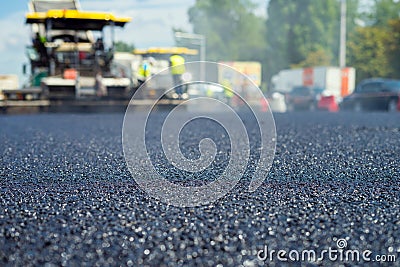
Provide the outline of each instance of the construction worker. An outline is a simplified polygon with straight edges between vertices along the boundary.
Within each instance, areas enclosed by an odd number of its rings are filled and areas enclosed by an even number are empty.
[[[94,45],[94,48],[96,52],[98,51],[103,52],[105,48],[104,45],[103,38],[99,37],[99,39],[98,37]]]
[[[103,79],[102,73],[101,70],[98,70],[95,77],[95,88],[97,96],[101,97],[106,96],[107,96],[107,88],[104,84],[102,79]]]
[[[139,86],[140,86],[144,83],[151,77],[152,73],[152,66],[154,65],[155,61],[155,59],[151,57],[150,58],[143,60],[138,70],[138,76]]]
[[[46,47],[45,48],[46,38],[40,35],[38,31],[33,41],[33,45],[37,52],[38,52],[40,59],[40,60],[43,65],[47,65],[48,63],[48,59],[49,59]]]
[[[227,103],[228,104],[230,105],[232,101],[232,97],[234,96],[234,93],[231,82],[227,79],[224,79],[221,84],[223,86],[224,90],[225,99]]]
[[[212,86],[208,86],[206,90],[206,96],[210,98],[213,98],[214,96],[214,91]]]
[[[185,60],[182,56],[177,54],[173,54],[169,59],[170,66],[171,68],[171,72],[173,79],[175,90],[175,91],[178,95],[178,98],[181,99],[184,92],[183,93],[183,88],[181,84],[182,82],[182,75],[186,72],[185,65]]]

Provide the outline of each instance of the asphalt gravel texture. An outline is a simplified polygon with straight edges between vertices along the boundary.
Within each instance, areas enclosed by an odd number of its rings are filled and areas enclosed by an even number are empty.
[[[252,171],[247,171],[245,176],[229,194],[212,204],[193,208],[180,208],[166,205],[148,195],[135,183],[124,160],[121,139],[123,113],[97,114],[50,114],[0,115],[0,150],[2,154],[0,161],[0,266],[7,266],[400,266],[400,114],[378,113],[353,113],[297,112],[282,114],[274,114],[277,132],[277,145],[275,158],[271,169],[262,186],[252,193],[246,191]],[[372,251],[371,259],[376,255],[396,255],[396,261],[387,263],[346,261],[324,259],[320,261],[278,261],[275,253],[273,261],[257,259],[257,254],[267,246],[269,250],[310,250],[337,249],[338,239],[346,239],[347,249]],[[229,150],[211,168],[194,178],[202,184],[224,168]],[[165,163],[164,174],[174,182],[185,182],[186,178]],[[196,123],[184,131],[187,137],[204,136],[204,124]],[[148,145],[157,147],[157,135],[151,135]],[[189,138],[182,138],[182,144],[194,148]],[[216,129],[214,138],[222,138],[221,131]],[[164,111],[155,116],[165,116]]]

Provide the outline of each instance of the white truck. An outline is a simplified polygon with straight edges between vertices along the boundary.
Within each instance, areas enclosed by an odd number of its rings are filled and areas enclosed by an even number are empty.
[[[321,92],[323,96],[334,96],[337,102],[341,101],[343,97],[353,92],[355,85],[355,78],[356,72],[353,67],[347,67],[343,68],[332,66],[320,66],[318,67],[288,69],[282,70],[271,79],[272,90],[283,94],[290,93],[293,88],[297,86],[309,86],[317,89]]]

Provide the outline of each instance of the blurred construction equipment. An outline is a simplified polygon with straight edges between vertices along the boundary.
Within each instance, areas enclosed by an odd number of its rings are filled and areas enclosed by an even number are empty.
[[[158,98],[177,99],[179,97],[173,89],[174,85],[173,79],[171,73],[168,69],[170,65],[169,60],[172,55],[179,55],[185,58],[186,63],[195,60],[199,52],[195,49],[191,49],[184,47],[151,47],[147,49],[134,49],[133,54],[142,57],[142,62],[151,61],[151,77],[147,80],[141,93],[142,93],[141,98],[148,99]],[[182,83],[186,83],[192,81],[193,79],[198,80],[199,70],[189,67],[182,76]],[[185,87],[183,96],[184,100],[188,98],[187,88]]]
[[[91,12],[79,10],[79,4],[77,0],[46,1],[42,0],[31,0],[29,5],[30,11],[26,16],[26,23],[31,25],[32,37],[32,45],[26,48],[30,63],[30,82],[29,87],[41,87],[50,100],[58,99],[63,100],[70,99],[103,97],[114,98],[126,98],[130,96],[131,81],[122,67],[117,68],[114,64],[114,27],[122,27],[132,19],[124,17],[117,17],[110,13],[104,12]],[[111,33],[110,40],[105,40],[105,28],[110,28]]]

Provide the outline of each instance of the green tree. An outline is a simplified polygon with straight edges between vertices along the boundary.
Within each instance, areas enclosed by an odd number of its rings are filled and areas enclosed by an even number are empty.
[[[399,79],[400,77],[400,60],[399,62],[400,54],[400,19],[392,19],[394,20],[390,20],[388,24],[390,28],[389,27],[390,31],[386,45],[388,61],[391,69],[391,77]]]
[[[395,0],[375,0],[374,8],[372,9],[372,13],[371,15],[373,23],[373,26],[385,27],[389,27],[388,23],[390,20],[399,18],[400,12],[400,2],[399,2]]]
[[[282,69],[288,68],[292,65],[300,65],[309,58],[309,54],[324,50],[325,58],[333,58],[333,54],[337,49],[338,44],[337,39],[337,34],[339,19],[339,3],[335,0],[328,0],[324,1],[316,0],[271,0],[268,6],[268,15],[267,26],[268,34],[266,38],[269,45],[268,56],[268,65],[272,75]]]
[[[264,19],[259,17],[254,14],[255,5],[249,0],[220,0],[216,1],[210,0],[197,0],[194,6],[189,9],[188,14],[195,33],[205,35],[206,39],[207,59],[216,61],[221,60],[260,60],[265,54],[265,27],[265,23]]]
[[[136,47],[132,44],[129,44],[121,41],[117,41],[114,45],[115,47],[115,51],[120,52],[132,52],[135,48]]]
[[[329,66],[331,63],[331,58],[325,50],[321,49],[308,53],[306,59],[301,62],[297,64],[293,64],[289,67],[294,68],[300,68],[318,66]]]
[[[348,43],[348,49],[349,61],[351,62],[351,66],[355,67],[357,72],[357,81],[360,81],[366,78],[377,77],[389,77],[394,73],[390,65],[388,50],[388,43],[391,33],[386,29],[379,27],[358,27],[351,37]]]
[[[266,38],[268,47],[267,54],[267,60],[268,78],[280,70],[287,68],[293,63],[289,57],[289,47],[292,46],[291,42],[293,42],[292,37],[293,33],[289,31],[294,24],[294,16],[296,7],[294,1],[271,0],[268,5],[267,11],[268,17],[266,24],[267,28],[267,33]]]
[[[400,78],[400,63],[398,59],[400,56],[400,22],[398,18],[400,11],[400,3],[393,0],[374,0],[371,6],[363,9],[359,16],[364,23],[364,27],[357,27],[357,30],[349,36],[348,49],[348,63],[356,68],[357,72],[357,81],[367,78],[374,77]]]
[[[339,39],[340,30],[339,26],[340,18],[340,0],[270,0],[267,10],[268,15],[267,26],[267,33],[266,37],[268,46],[267,61],[267,67],[269,71],[269,77],[273,75],[282,69],[290,68],[292,66],[308,66],[312,64],[325,65],[338,65]],[[352,32],[355,26],[354,20],[357,15],[358,0],[347,0],[347,26],[348,32]]]

